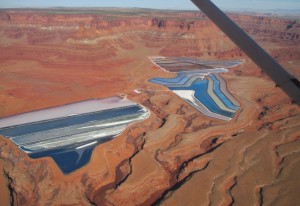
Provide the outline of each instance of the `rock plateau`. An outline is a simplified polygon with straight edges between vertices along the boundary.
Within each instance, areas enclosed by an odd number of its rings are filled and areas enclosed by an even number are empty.
[[[300,184],[299,180],[300,160],[300,110],[298,106],[291,104],[289,99],[265,74],[210,21],[201,12],[188,12],[129,9],[69,10],[0,10],[0,118],[11,115],[88,99],[122,95],[148,108],[152,113],[147,120],[132,125],[116,138],[95,148],[89,164],[68,175],[63,175],[51,158],[31,159],[16,146],[2,136],[0,142],[1,194],[4,190],[9,196],[5,199],[16,205],[196,205],[299,205]],[[241,107],[234,119],[229,122],[209,118],[203,115],[166,88],[147,81],[155,77],[173,77],[173,73],[168,73],[153,65],[148,56],[198,57],[205,59],[245,59],[245,63],[221,75],[226,81],[229,90],[240,103]],[[278,61],[299,79],[300,75],[300,20],[296,18],[262,15],[233,14],[229,16],[235,21]]]

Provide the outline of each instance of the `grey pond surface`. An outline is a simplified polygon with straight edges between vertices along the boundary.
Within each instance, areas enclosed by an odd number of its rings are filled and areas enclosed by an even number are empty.
[[[90,159],[91,153],[96,145],[109,141],[119,134],[131,123],[147,118],[149,114],[147,110],[139,105],[128,100],[118,97],[96,100],[89,100],[62,106],[17,115],[0,119],[0,134],[8,138],[12,141],[32,158],[38,158],[48,156],[53,158],[63,173],[67,174],[85,165]]]

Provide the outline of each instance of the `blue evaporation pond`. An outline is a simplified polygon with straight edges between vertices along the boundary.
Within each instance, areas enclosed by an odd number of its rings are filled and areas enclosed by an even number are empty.
[[[156,78],[150,79],[150,82],[163,85],[168,86],[168,84],[177,83],[183,80],[184,81],[186,81],[190,78],[186,77],[187,73],[182,72],[178,72],[176,77],[172,78]]]
[[[223,93],[220,89],[220,83],[218,79],[212,74],[208,75],[210,76],[214,83],[213,90],[215,93],[226,106],[227,107],[229,108],[237,111],[239,108],[230,101]]]
[[[86,144],[88,145],[86,147],[80,148],[76,148],[72,147],[66,148],[56,149],[44,151],[29,154],[29,158],[30,157],[34,159],[45,157],[51,157],[59,167],[61,171],[65,174],[68,174],[82,167],[87,164],[90,160],[92,152],[96,146],[102,143],[104,143],[113,139],[113,137],[108,137],[100,140],[91,145]]]
[[[203,76],[205,73],[198,71],[181,71],[176,73],[177,75],[176,77],[172,78],[153,78],[149,80],[150,82],[166,86],[168,87],[170,83],[171,84],[183,84],[187,82],[192,76],[199,75]]]
[[[212,112],[218,114],[228,117],[234,117],[235,113],[225,110],[221,109],[217,104],[210,96],[207,91],[208,87],[208,80],[203,80],[199,78],[194,81],[190,86],[184,85],[188,80],[194,76],[202,73],[198,71],[182,71],[177,73],[177,76],[173,78],[154,78],[149,80],[150,82],[163,85],[167,87],[171,90],[191,90],[195,91],[195,97]],[[220,88],[220,83],[218,79],[213,75],[209,75],[213,81],[213,91],[225,105],[226,107],[237,111],[238,107],[231,102],[223,93]],[[180,86],[170,86],[173,84],[177,84]]]
[[[0,134],[10,139],[15,142],[23,138],[27,135],[29,136],[37,133],[41,134],[41,138],[42,138],[43,132],[50,132],[54,130],[59,130],[64,131],[64,129],[74,125],[80,127],[81,124],[85,124],[89,122],[92,124],[95,121],[102,121],[111,120],[121,121],[127,118],[137,117],[144,114],[146,111],[141,107],[137,105],[124,107],[91,113],[73,116],[46,121],[15,126],[0,129]],[[16,143],[23,151],[28,152],[28,154],[31,158],[52,157],[63,173],[66,174],[70,173],[83,166],[89,162],[93,149],[100,144],[112,140],[116,134],[109,135],[97,139],[95,138],[88,141],[78,143],[70,144],[60,147],[49,149],[29,151],[30,150],[25,149],[23,145],[19,145]],[[43,139],[35,140],[31,143],[43,142]],[[63,133],[64,137],[69,135]],[[127,126],[124,123],[124,128]]]
[[[195,91],[195,98],[196,98],[210,110],[210,111],[215,113],[218,114],[229,117],[233,117],[234,115],[234,113],[227,111],[221,109],[214,101],[209,95],[207,92],[208,84],[208,80],[204,80],[196,79],[191,86],[187,87],[169,87],[169,89],[174,90],[191,90]]]
[[[64,118],[56,119],[45,121],[35,123],[20,125],[17,126],[0,129],[0,134],[1,134],[7,137],[14,137],[27,134],[31,134],[35,133],[54,129],[71,126],[72,125],[76,125],[97,120],[102,120],[114,118],[122,116],[125,116],[129,114],[138,112],[142,109],[141,108],[137,106],[129,106],[131,107],[126,107],[118,109],[114,109],[102,111],[91,113],[79,115],[69,116]]]

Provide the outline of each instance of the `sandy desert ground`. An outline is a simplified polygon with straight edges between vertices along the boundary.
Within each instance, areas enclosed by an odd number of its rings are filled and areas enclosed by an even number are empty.
[[[289,99],[257,66],[200,12],[182,12],[132,9],[94,10],[0,10],[0,118],[16,114],[94,98],[103,98],[118,95],[124,96],[148,108],[152,113],[147,120],[132,125],[116,138],[95,148],[89,164],[68,175],[63,175],[51,158],[31,159],[6,138],[0,136],[0,174],[1,198],[16,205],[288,205],[299,205],[300,181],[299,173],[300,165],[300,110],[298,106],[291,104]],[[174,77],[173,73],[167,73],[151,63],[148,56],[197,57],[207,60],[245,59],[245,63],[221,75],[226,80],[228,89],[241,105],[240,109],[233,119],[228,122],[206,117],[200,113],[165,87],[147,81],[155,77]],[[229,15],[278,61],[299,79],[300,75],[300,19],[276,16],[236,14]]]

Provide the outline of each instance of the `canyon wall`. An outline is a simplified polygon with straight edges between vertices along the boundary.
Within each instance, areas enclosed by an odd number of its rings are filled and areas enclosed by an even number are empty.
[[[189,205],[207,205],[258,204],[297,205],[300,185],[297,171],[300,162],[299,131],[299,107],[290,103],[289,98],[278,88],[211,22],[201,12],[175,12],[119,10],[92,12],[67,10],[0,10],[0,117],[64,104],[81,100],[121,95],[147,107],[152,112],[148,120],[129,126],[123,133],[110,142],[100,145],[94,150],[89,164],[68,175],[63,175],[51,158],[31,159],[4,137],[0,137],[0,158],[8,185],[11,201],[16,205],[179,205],[187,203]],[[204,116],[164,87],[147,82],[153,77],[174,78],[175,74],[165,72],[151,63],[148,56],[191,56],[206,59],[245,59],[245,63],[222,75],[226,81],[228,89],[241,105],[237,115],[229,122],[225,122]],[[299,46],[300,20],[269,16],[258,16],[229,14],[233,19],[291,72],[299,79],[300,51]]]
[[[18,11],[4,10],[0,12],[0,25],[4,27],[3,31],[5,36],[16,41],[16,42],[26,40],[31,45],[38,45],[59,42],[63,43],[67,41],[78,46],[82,43],[91,44],[97,44],[105,50],[105,52],[98,51],[97,55],[109,58],[116,55],[119,48],[124,49],[134,49],[136,45],[141,43],[148,47],[160,49],[159,54],[167,56],[193,56],[225,59],[223,58],[241,57],[246,58],[239,48],[238,48],[209,20],[200,12],[171,13],[153,12],[146,12],[140,15],[134,12],[123,13],[115,11],[111,13],[105,12],[77,14],[73,12],[65,14],[61,11],[56,13],[52,11]],[[300,20],[296,19],[282,18],[274,16],[245,15],[229,14],[229,16],[266,49],[278,60],[298,60],[300,56],[298,48],[300,43],[299,31],[300,29]],[[291,72],[296,75],[300,75],[291,64]],[[281,47],[281,45],[289,45],[288,48]],[[16,55],[23,55],[21,51]],[[9,40],[2,42],[8,44]],[[4,54],[3,58],[7,58]]]

